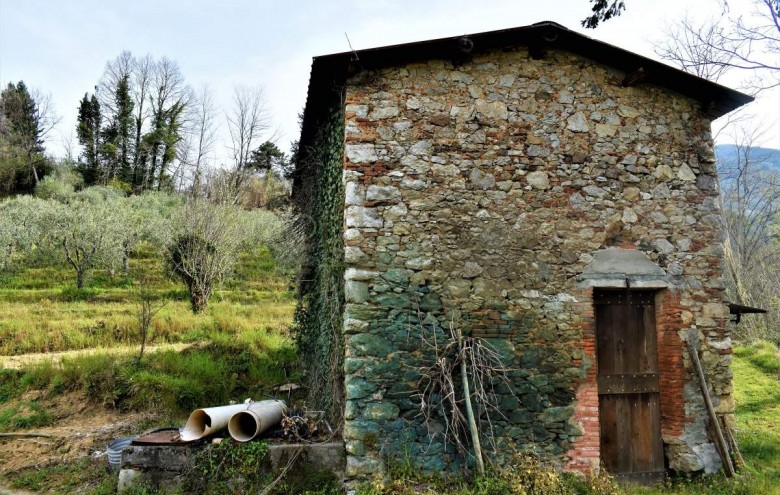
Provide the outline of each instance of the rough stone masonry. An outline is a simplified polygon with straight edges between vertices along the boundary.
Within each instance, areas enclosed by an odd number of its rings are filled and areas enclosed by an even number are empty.
[[[455,468],[459,462],[451,446],[441,443],[441,424],[422,425],[416,398],[420,364],[431,361],[420,339],[453,325],[488,340],[504,357],[515,389],[500,395],[504,416],[495,423],[500,446],[508,451],[530,447],[563,469],[584,472],[599,468],[599,428],[593,305],[594,283],[582,278],[596,255],[610,249],[636,250],[662,273],[657,299],[661,423],[668,468],[679,472],[714,471],[721,463],[706,433],[704,405],[684,346],[685,331],[694,326],[701,332],[702,354],[718,412],[733,413],[728,314],[720,272],[718,185],[709,121],[697,101],[656,85],[620,86],[624,74],[563,50],[551,50],[537,60],[523,46],[478,54],[461,65],[439,59],[359,72],[345,83],[344,248],[345,427],[348,477],[371,477],[392,460],[435,471]]]

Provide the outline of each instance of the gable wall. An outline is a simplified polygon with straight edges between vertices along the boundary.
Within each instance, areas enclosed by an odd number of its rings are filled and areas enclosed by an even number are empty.
[[[511,366],[515,392],[501,395],[505,416],[494,423],[504,449],[533,447],[549,459],[572,469],[586,470],[598,465],[598,423],[591,290],[578,287],[577,277],[596,251],[612,245],[641,250],[667,272],[672,289],[664,291],[659,317],[660,361],[669,364],[662,379],[662,424],[670,468],[692,472],[717,462],[703,432],[703,405],[687,366],[680,331],[694,324],[703,332],[704,355],[722,411],[731,412],[730,348],[725,329],[728,312],[723,300],[718,236],[717,181],[708,122],[693,101],[652,86],[621,88],[622,75],[565,52],[551,52],[542,60],[531,60],[524,49],[482,55],[457,68],[442,60],[360,74],[347,83],[345,115],[345,387],[346,391],[345,432],[350,477],[376,474],[386,456],[434,470],[455,466],[458,458],[420,423],[416,398],[419,365],[431,362],[421,338],[454,325],[490,340]]]

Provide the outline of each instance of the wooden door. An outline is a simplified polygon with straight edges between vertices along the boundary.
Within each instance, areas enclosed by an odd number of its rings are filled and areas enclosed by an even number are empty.
[[[662,480],[665,473],[660,423],[657,349],[655,318],[655,291],[627,290],[599,290],[594,294],[597,342],[599,406],[601,447],[601,458],[605,469],[619,480],[646,483]]]

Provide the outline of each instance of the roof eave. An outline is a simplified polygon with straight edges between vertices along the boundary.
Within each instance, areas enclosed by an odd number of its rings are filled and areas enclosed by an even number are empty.
[[[511,46],[536,46],[542,49],[559,49],[566,50],[628,74],[640,68],[644,71],[644,82],[662,86],[697,100],[702,104],[702,110],[711,120],[720,117],[755,99],[751,96],[635,53],[589,37],[568,29],[552,21],[546,21],[528,26],[466,35],[474,44],[474,51],[479,52]],[[313,58],[315,66],[318,62],[336,67],[341,65],[345,72],[352,63],[363,69],[376,69],[401,65],[424,60],[455,57],[458,53],[458,42],[465,36],[456,36],[318,56]]]

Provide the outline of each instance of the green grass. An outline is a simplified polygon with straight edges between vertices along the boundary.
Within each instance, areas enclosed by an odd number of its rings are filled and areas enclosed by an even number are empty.
[[[79,390],[97,403],[123,410],[156,410],[173,417],[188,413],[195,408],[251,397],[259,399],[269,394],[274,386],[297,378],[295,367],[297,356],[288,331],[294,308],[294,298],[288,290],[289,278],[278,270],[268,249],[261,247],[252,252],[242,254],[232,277],[216,290],[205,313],[196,316],[191,312],[184,287],[165,275],[164,266],[153,251],[141,249],[132,257],[130,275],[95,272],[84,290],[73,288],[72,273],[65,268],[32,267],[4,277],[0,282],[0,354],[7,355],[89,349],[107,349],[84,355],[63,357],[62,362],[41,361],[18,370],[0,370],[0,430],[40,426],[46,421],[45,411],[29,411],[36,406],[21,404],[18,397],[30,390],[44,390],[51,394]],[[191,345],[183,351],[161,350],[148,354],[138,363],[137,352],[107,351],[114,347],[139,345],[136,317],[137,279],[146,279],[145,289],[155,292],[166,304],[153,320],[147,344],[183,342]]]
[[[196,408],[243,400],[248,397],[258,399],[273,395],[275,386],[298,378],[295,369],[296,352],[291,343],[282,337],[259,331],[235,339],[231,336],[217,334],[212,342],[195,346],[180,352],[172,351],[159,351],[138,362],[136,354],[98,353],[67,358],[57,365],[47,362],[29,366],[17,371],[5,370],[0,377],[0,398],[5,397],[8,404],[6,412],[0,412],[0,430],[43,426],[44,412],[39,415],[20,416],[18,404],[10,400],[29,390],[44,390],[54,395],[68,391],[82,391],[94,402],[122,410],[157,411],[172,418],[181,418]],[[32,402],[28,408],[35,409]]]
[[[31,468],[15,474],[11,479],[11,488],[22,489],[37,492],[64,494],[79,493],[85,495],[112,495],[116,493],[117,485],[117,477],[107,472],[105,459],[82,458],[73,462],[56,464]]]
[[[0,279],[0,355],[9,355],[100,348],[136,344],[139,340],[136,321],[138,284],[134,281],[142,275],[148,281],[146,287],[167,303],[153,322],[148,344],[202,341],[214,332],[238,337],[245,332],[263,331],[286,334],[296,304],[289,288],[289,278],[276,269],[273,258],[267,248],[259,248],[253,252],[242,254],[233,276],[215,290],[206,313],[197,316],[190,312],[186,289],[181,284],[165,276],[164,266],[154,253],[141,250],[131,260],[130,274],[110,274],[104,271],[95,272],[84,290],[75,290],[72,272],[65,267],[28,268]]]
[[[32,401],[30,402],[0,406],[0,431],[11,431],[21,429],[27,429],[47,426],[52,423],[52,418],[42,407],[38,402]]]

